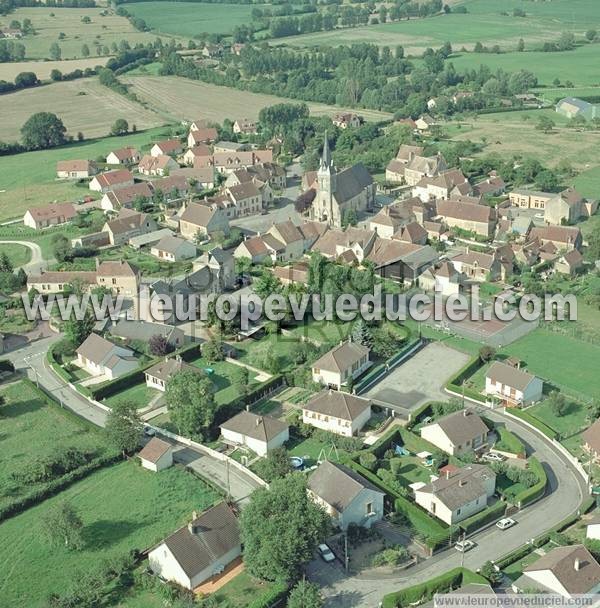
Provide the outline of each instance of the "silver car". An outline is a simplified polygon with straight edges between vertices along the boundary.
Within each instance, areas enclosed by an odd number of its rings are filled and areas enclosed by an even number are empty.
[[[335,556],[327,544],[323,543],[318,546],[318,551],[320,556],[325,562],[329,563],[335,561]]]

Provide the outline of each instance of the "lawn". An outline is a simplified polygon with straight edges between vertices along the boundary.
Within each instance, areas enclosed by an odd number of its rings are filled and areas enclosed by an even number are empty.
[[[503,425],[496,425],[495,429],[498,435],[498,439],[494,445],[494,448],[503,451],[515,454],[519,454],[525,451],[524,445],[518,437]]]
[[[248,24],[251,19],[252,8],[261,5],[223,4],[212,4],[181,2],[170,2],[167,9],[164,2],[155,1],[151,2],[137,2],[125,5],[129,13],[144,20],[154,33],[161,34],[169,34],[190,37],[195,37],[199,34],[205,32],[212,34],[230,34],[235,27]]]
[[[271,355],[278,359],[282,371],[290,369],[294,366],[290,356],[290,350],[293,345],[300,341],[294,337],[285,336],[280,334],[272,334],[266,336],[259,340],[248,339],[234,345],[239,354],[238,357],[240,361],[261,369],[265,369],[265,359],[267,355]]]
[[[516,561],[505,568],[501,571],[512,581],[517,580],[523,573],[523,569],[527,566],[531,564],[540,559],[541,555],[538,554],[532,551],[532,553]],[[547,551],[553,547],[546,546],[544,547]]]
[[[2,422],[0,429],[3,456],[0,471],[0,507],[43,484],[28,484],[26,488],[11,478],[12,474],[22,471],[33,458],[43,458],[55,452],[57,446],[79,448],[101,453],[107,448],[104,439],[99,431],[53,404],[48,404],[32,385],[26,382],[19,382],[2,387],[0,393],[6,402],[1,409]],[[31,449],[35,445],[35,454]]]
[[[0,545],[12,548],[0,576],[0,587],[4,604],[16,608],[41,608],[49,594],[63,591],[78,578],[78,573],[97,568],[100,556],[106,560],[123,555],[133,549],[147,549],[189,520],[193,510],[202,511],[216,502],[218,497],[210,487],[183,469],[175,467],[156,474],[143,469],[136,463],[129,461],[103,469],[70,487],[66,490],[0,525]],[[65,548],[53,548],[44,541],[42,521],[50,507],[63,500],[69,501],[83,520],[84,549],[71,552]]]
[[[113,407],[118,401],[129,401],[134,402],[137,408],[142,408],[147,407],[150,403],[159,393],[156,389],[150,388],[143,382],[129,387],[125,390],[120,392],[105,399],[104,401],[108,406]]]
[[[583,430],[589,426],[588,409],[580,403],[573,401],[569,401],[567,411],[563,416],[558,416],[553,412],[548,399],[527,409],[527,412],[554,430],[560,433],[561,437],[568,437],[576,434]]]
[[[417,482],[428,483],[431,481],[432,470],[422,465],[421,459],[414,456],[404,456],[399,458],[402,462],[402,465],[397,472],[398,477],[407,485],[412,484]]]
[[[334,449],[332,444],[324,443],[313,437],[306,438],[296,437],[291,437],[287,445],[290,456],[296,456],[304,458],[305,466],[311,467],[317,465],[319,461],[328,460],[332,462],[339,462],[339,456],[346,453],[342,450],[338,449]]]
[[[600,346],[541,329],[537,329],[510,345],[502,349],[502,353],[509,356],[515,356],[525,363],[528,370],[553,384],[564,391],[582,399],[596,397],[600,392],[600,376],[597,369],[597,363],[600,359]]]
[[[574,181],[574,186],[581,194],[581,195],[591,199],[598,200],[600,197],[600,167],[594,167],[577,175]],[[599,219],[593,218],[597,221]]]
[[[2,244],[0,241],[0,255],[5,254],[7,255],[13,266],[15,268],[25,265],[31,261],[31,251],[29,248],[22,245],[10,244]]]
[[[245,608],[251,604],[257,597],[265,593],[272,585],[272,583],[258,580],[254,578],[245,571],[242,572],[216,592],[213,594],[218,603],[222,602],[228,606],[235,606],[235,608]]]

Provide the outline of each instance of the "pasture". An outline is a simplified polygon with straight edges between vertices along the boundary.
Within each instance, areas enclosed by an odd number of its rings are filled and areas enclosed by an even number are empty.
[[[31,258],[31,251],[29,248],[22,245],[10,244],[4,244],[0,243],[0,255],[6,254],[11,262],[14,268],[17,268],[30,262]]]
[[[192,2],[168,2],[153,1],[151,2],[137,2],[124,5],[129,13],[143,19],[155,34],[169,34],[190,37],[192,38],[202,32],[222,34],[230,34],[234,28],[250,22],[252,9],[261,5],[225,4],[208,4]]]
[[[239,90],[174,76],[140,76],[128,77],[124,74],[121,80],[130,86],[130,90],[134,93],[151,108],[173,122],[198,117],[221,123],[224,118],[234,119],[241,116],[256,119],[262,108],[279,103],[302,103],[297,100]],[[316,103],[306,102],[312,114],[331,116],[345,108]],[[392,114],[373,110],[359,110],[367,121],[378,121],[390,119]]]
[[[34,72],[40,80],[48,80],[53,69],[57,69],[66,74],[78,69],[94,68],[100,65],[104,66],[110,57],[95,57],[93,58],[54,61],[29,61],[14,63],[0,63],[0,80],[13,81],[18,74],[22,72]]]
[[[37,7],[33,8],[19,8],[11,12],[9,16],[2,19],[2,26],[6,25],[13,20],[21,21],[26,18],[30,18],[36,34],[26,36],[20,41],[26,46],[26,59],[49,59],[49,50],[52,43],[57,41],[62,51],[62,59],[82,58],[82,47],[84,43],[88,45],[92,56],[98,56],[103,46],[110,48],[113,43],[118,45],[121,40],[127,40],[132,47],[138,43],[147,43],[155,40],[155,34],[136,31],[126,18],[118,16],[111,9],[97,8],[56,8]],[[91,23],[82,23],[82,17],[90,17]],[[59,39],[60,33],[64,34],[63,39]],[[100,14],[107,9],[107,15]]]
[[[78,573],[99,568],[99,551],[104,559],[122,556],[133,549],[143,550],[149,548],[190,519],[193,510],[202,511],[214,504],[219,497],[210,487],[183,469],[175,467],[156,474],[141,468],[133,460],[102,469],[51,498],[0,525],[0,541],[4,547],[11,547],[10,559],[6,554],[0,578],[0,588],[4,604],[16,608],[42,608],[50,594],[63,592],[78,579]],[[83,549],[71,552],[65,547],[54,548],[44,541],[43,518],[54,504],[67,500],[77,511],[83,522]]]

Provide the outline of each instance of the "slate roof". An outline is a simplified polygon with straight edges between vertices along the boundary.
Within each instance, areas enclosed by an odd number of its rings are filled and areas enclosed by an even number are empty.
[[[95,333],[91,333],[81,345],[77,348],[76,352],[86,359],[95,363],[99,363],[116,347],[116,345]]]
[[[359,195],[365,188],[373,183],[373,181],[365,166],[359,163],[337,173],[335,181],[335,191],[333,194],[337,202],[341,205]]]

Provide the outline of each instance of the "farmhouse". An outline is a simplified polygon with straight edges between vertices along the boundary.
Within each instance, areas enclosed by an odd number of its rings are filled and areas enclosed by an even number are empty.
[[[569,251],[573,249],[580,250],[582,245],[582,235],[580,229],[576,227],[560,226],[547,226],[545,227],[536,227],[532,229],[529,235],[530,240],[538,239],[542,245],[552,244],[560,251]]]
[[[600,419],[598,419],[582,433],[582,447],[596,463],[600,462]]]
[[[499,259],[494,255],[467,250],[467,251],[452,258],[452,262],[458,272],[462,273],[470,280],[484,282],[488,280],[493,281],[500,277],[502,267]]]
[[[247,118],[244,118],[235,120],[232,128],[234,133],[239,134],[257,134],[257,125],[256,121],[251,120]]]
[[[421,146],[416,146],[403,144],[400,147],[396,156],[386,167],[386,182],[395,183],[403,183],[405,179],[405,170],[415,157],[422,155],[424,148]]]
[[[333,116],[332,121],[333,125],[337,127],[342,129],[346,129],[350,127],[355,128],[360,126],[363,122],[362,117],[355,113],[341,112],[343,113],[337,113]]]
[[[514,592],[529,593],[536,592],[558,594],[566,598],[582,594],[596,594],[600,589],[600,565],[584,545],[579,544],[555,547],[533,563],[526,566],[523,570],[523,575],[513,582],[512,587]]]
[[[371,401],[345,392],[335,391],[331,389],[325,389],[316,395],[302,407],[302,417],[303,423],[344,436],[352,436],[359,432],[371,416]]]
[[[486,381],[485,390],[486,394],[500,398],[507,407],[517,407],[530,404],[541,399],[543,391],[543,380],[518,368],[496,360],[490,367],[486,374]]]
[[[341,390],[342,385],[346,385],[361,375],[371,364],[369,360],[369,348],[358,343],[349,341],[340,344],[315,361],[312,367],[312,375],[313,381],[323,385]]]
[[[157,229],[156,221],[149,214],[141,213],[131,209],[123,208],[119,211],[117,218],[107,221],[104,225],[102,231],[108,233],[111,245],[122,245],[127,243],[130,238],[151,232]]]
[[[163,392],[165,391],[168,380],[181,371],[191,371],[198,374],[203,374],[201,369],[184,362],[179,356],[168,357],[147,369],[144,373],[147,386]]]
[[[196,255],[196,248],[194,244],[188,240],[174,236],[165,236],[151,248],[151,254],[162,260],[173,262],[194,258]]]
[[[51,226],[64,224],[72,220],[77,214],[75,207],[70,203],[63,203],[61,204],[50,204],[43,207],[37,207],[28,209],[24,215],[23,220],[24,225],[37,230]]]
[[[57,162],[57,177],[63,179],[82,179],[91,177],[96,174],[98,170],[96,165],[94,162],[87,160],[66,160]]]
[[[178,164],[171,156],[165,155],[144,155],[140,161],[138,167],[139,174],[140,173],[147,176],[166,176],[171,170],[179,168]]]
[[[482,236],[489,237],[493,235],[497,219],[495,210],[487,205],[478,205],[449,199],[437,201],[436,205],[438,220],[441,219],[449,226],[476,233]]]
[[[130,147],[125,147],[110,152],[106,157],[106,164],[118,165],[125,164],[125,165],[138,163],[140,159],[140,155],[137,149]]]
[[[101,207],[105,212],[112,211],[118,211],[123,208],[132,209],[137,199],[145,199],[149,202],[152,198],[152,190],[147,182],[142,182],[129,187],[120,188],[116,190],[110,190],[104,194],[101,200]]]
[[[229,234],[229,222],[225,212],[218,207],[212,207],[205,204],[190,202],[180,216],[179,227],[182,237],[191,240],[195,240],[197,236],[207,237],[217,232],[221,232],[226,235]]]
[[[241,555],[241,541],[236,515],[225,502],[221,502],[198,516],[195,512],[191,521],[168,537],[149,552],[148,557],[150,567],[154,573],[187,589],[193,590],[206,581],[222,573],[224,569]]]
[[[154,436],[138,454],[143,467],[154,472],[159,472],[173,465],[173,449],[172,445]]]
[[[273,417],[254,414],[248,411],[243,411],[221,425],[221,436],[224,442],[236,446],[246,446],[260,456],[266,456],[269,451],[284,444],[289,438],[289,425]]]
[[[211,127],[204,127],[193,129],[195,123],[192,123],[192,127],[188,135],[187,144],[190,149],[202,144],[209,144],[217,140],[218,136],[217,128]]]
[[[576,249],[574,249],[561,255],[554,263],[554,268],[557,273],[563,274],[574,277],[583,266],[584,262],[583,255]]]
[[[179,154],[183,152],[183,146],[179,139],[169,139],[167,140],[163,140],[156,143],[151,147],[150,154],[153,156],[170,155],[174,155]]]
[[[91,333],[76,351],[77,357],[75,363],[93,376],[104,376],[111,380],[131,371],[138,367],[138,362],[134,355],[133,351],[128,348],[118,346],[94,333]]]
[[[111,171],[97,175],[89,182],[89,188],[90,190],[104,193],[110,190],[114,190],[118,188],[134,186],[134,178],[130,171],[125,169],[118,170]]]
[[[85,287],[92,285],[96,285],[97,279],[96,271],[55,271],[53,272],[41,271],[41,273],[28,275],[27,284],[28,291],[34,289],[40,293],[59,293],[72,286],[76,283]]]
[[[182,159],[185,164],[189,166],[193,166],[196,158],[204,156],[210,156],[211,152],[210,147],[204,144],[198,144],[190,148],[183,154]]]
[[[384,517],[384,492],[347,466],[325,460],[309,478],[307,488],[310,497],[328,513],[340,529],[346,530],[350,524],[368,528]]]
[[[463,409],[440,418],[430,424],[421,427],[420,432],[421,437],[450,455],[459,455],[479,450],[486,445],[489,430],[482,418],[473,411],[468,409]]]
[[[139,282],[139,271],[127,262],[123,260],[117,261],[104,261],[98,264],[96,272],[96,278],[97,284],[111,290],[114,295],[122,294],[124,296],[133,297],[137,295]]]
[[[454,472],[449,472],[435,480],[415,490],[415,502],[437,518],[449,525],[457,523],[483,510],[487,507],[488,498],[492,497],[495,491],[496,477],[495,473],[485,465],[472,464],[461,468]]]

